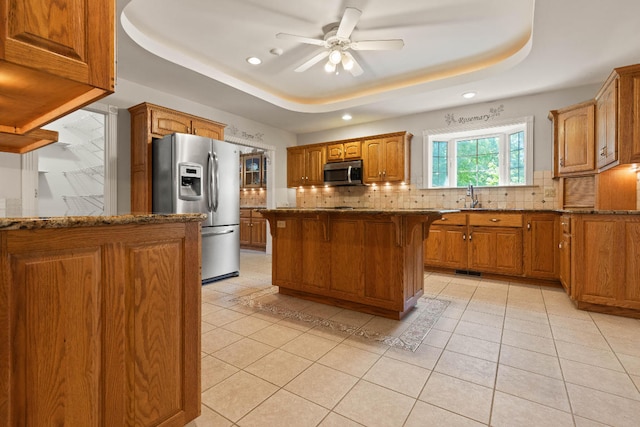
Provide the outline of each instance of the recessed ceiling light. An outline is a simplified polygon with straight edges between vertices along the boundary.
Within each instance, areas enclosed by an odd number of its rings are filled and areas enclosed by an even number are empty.
[[[249,57],[245,60],[250,64],[254,65],[258,65],[262,63],[262,60],[256,57]]]
[[[470,99],[476,96],[477,93],[473,91],[471,91],[469,92],[463,93],[462,96],[463,97],[467,99]]]
[[[352,119],[352,116],[349,114],[344,114],[342,117],[343,120],[347,121]]]

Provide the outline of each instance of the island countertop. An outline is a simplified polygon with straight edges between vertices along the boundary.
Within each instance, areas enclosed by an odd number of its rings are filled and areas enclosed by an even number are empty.
[[[50,217],[24,217],[0,218],[0,231],[11,230],[59,228],[86,227],[108,225],[158,224],[180,222],[197,222],[202,221],[207,218],[205,214],[126,214],[128,215],[104,216],[72,216]]]
[[[257,209],[261,213],[267,213],[284,214],[288,213],[297,214],[303,214],[307,213],[311,214],[318,213],[355,214],[376,215],[428,215],[452,213],[460,212],[460,210],[452,209],[386,209],[364,208],[338,207],[334,207],[332,208],[288,208],[266,209]]]

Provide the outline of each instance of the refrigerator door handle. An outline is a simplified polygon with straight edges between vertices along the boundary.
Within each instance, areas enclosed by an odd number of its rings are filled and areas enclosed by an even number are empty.
[[[213,161],[215,169],[215,189],[214,187],[215,195],[213,205],[213,212],[217,212],[218,207],[219,203],[219,167],[217,154],[214,151],[213,156]]]
[[[213,177],[213,161],[211,152],[209,152],[207,158],[207,168],[208,172],[207,177],[207,208],[210,213],[213,209],[212,202],[213,195],[212,193]]]
[[[233,231],[235,230],[231,229],[229,230],[228,230],[220,232],[212,232],[202,233],[203,238],[204,237],[208,236],[221,235],[229,234],[235,232]]]

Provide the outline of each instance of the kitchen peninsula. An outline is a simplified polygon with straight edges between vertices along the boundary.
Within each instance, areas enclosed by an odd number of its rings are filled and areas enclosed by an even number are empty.
[[[141,215],[41,218],[0,218],[0,343],[0,426],[43,425],[173,426],[185,424],[200,414],[200,261],[200,223],[206,216],[198,214],[178,215]]]
[[[411,209],[403,210],[341,209],[287,209],[259,210],[268,219],[273,242],[272,269],[272,284],[279,286],[280,293],[346,308],[396,319],[400,319],[412,309],[423,294],[423,241],[427,236],[430,224],[449,211]]]

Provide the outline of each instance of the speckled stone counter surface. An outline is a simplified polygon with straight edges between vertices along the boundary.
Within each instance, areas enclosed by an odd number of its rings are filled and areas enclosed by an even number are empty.
[[[178,222],[187,222],[202,221],[207,218],[205,214],[132,214],[130,215],[104,216],[80,216],[58,217],[29,217],[7,218],[0,218],[0,231],[9,230],[56,228],[66,228],[92,226],[137,224],[154,224]]]
[[[348,214],[384,215],[435,215],[449,213],[460,212],[460,210],[436,209],[367,209],[344,207],[338,207],[334,208],[289,208],[267,209],[257,209],[261,213],[292,213],[296,214],[313,213],[325,213]]]

